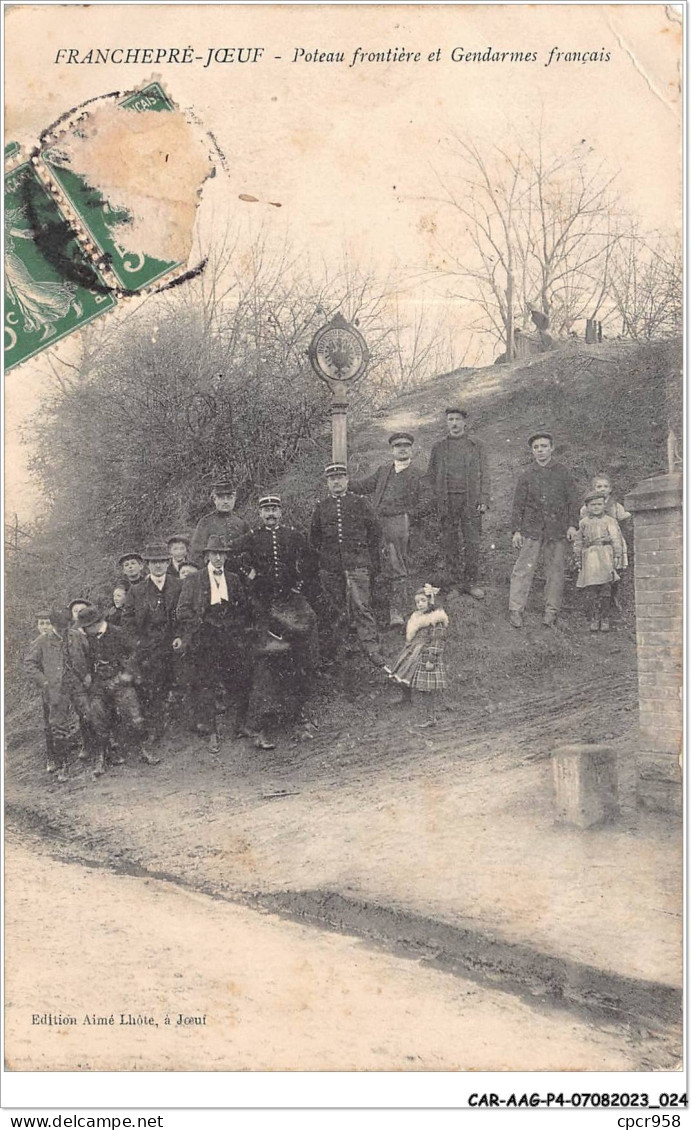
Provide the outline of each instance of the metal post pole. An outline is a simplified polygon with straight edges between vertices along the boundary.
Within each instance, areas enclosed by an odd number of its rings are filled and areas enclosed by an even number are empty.
[[[347,402],[342,393],[334,396],[331,407],[332,425],[332,461],[347,464]]]

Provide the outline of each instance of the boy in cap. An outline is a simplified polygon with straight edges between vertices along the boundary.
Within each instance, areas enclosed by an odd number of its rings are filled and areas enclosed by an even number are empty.
[[[130,550],[122,554],[117,561],[122,571],[123,576],[122,580],[127,589],[140,583],[145,579],[145,570],[143,557],[139,552]]]
[[[478,583],[482,516],[489,507],[490,497],[489,473],[483,444],[466,432],[467,411],[457,405],[445,409],[447,437],[433,445],[425,481],[435,495],[443,540],[445,583],[447,589],[456,587],[478,600],[484,599],[484,592]],[[461,571],[459,553],[459,540],[463,551],[464,563]]]
[[[87,641],[83,655],[74,657],[73,676],[79,682],[83,703],[89,719],[96,762],[93,772],[94,777],[103,775],[109,742],[118,722],[122,723],[130,732],[143,760],[153,765],[157,762],[142,751],[142,742],[145,732],[144,720],[134,686],[137,670],[131,642],[125,630],[108,623],[101,611],[94,606],[87,606],[78,613],[77,625]]]
[[[370,477],[350,483],[351,492],[371,497],[372,505],[380,522],[390,591],[389,627],[399,627],[404,624],[404,613],[407,609],[408,548],[411,522],[420,512],[423,498],[422,475],[412,464],[414,438],[409,432],[395,432],[389,438],[392,460],[380,466]]]
[[[247,639],[250,626],[250,608],[244,585],[237,574],[226,567],[231,547],[221,535],[210,534],[204,548],[205,567],[183,582],[177,609],[178,632],[173,642],[174,651],[191,654],[195,672],[197,730],[210,735],[209,748],[216,754],[220,748],[215,705],[216,690],[221,686],[236,697],[237,705],[237,729],[241,732],[245,727],[251,681],[251,657]]]
[[[170,556],[165,544],[154,544],[146,547],[143,557],[148,567],[149,575],[144,581],[128,591],[123,611],[122,626],[127,630],[135,646],[137,663],[141,677],[141,695],[145,711],[150,740],[153,744],[162,738],[165,728],[165,713],[168,696],[173,684],[173,657],[172,644],[175,633],[175,615],[181,588],[180,580],[168,572]],[[155,764],[159,760],[148,753],[146,758]]]
[[[349,622],[354,627],[362,649],[376,667],[385,666],[371,604],[371,586],[380,569],[380,526],[375,513],[365,497],[349,492],[346,464],[333,463],[325,468],[328,497],[318,502],[313,513],[310,534],[310,544],[318,559],[322,589],[328,626],[334,637],[338,629],[346,630]]]
[[[109,622],[117,626],[121,626],[124,606],[128,590],[123,582],[115,585],[112,594],[113,604],[109,609],[106,617]]]
[[[68,608],[70,616],[70,622],[71,626],[76,626],[78,615],[82,608],[89,606],[91,602],[85,598],[76,598],[69,603]]]
[[[553,627],[562,604],[567,546],[576,537],[579,518],[579,498],[573,477],[565,466],[553,460],[553,435],[543,429],[532,434],[527,441],[533,457],[532,465],[520,476],[515,490],[511,522],[513,547],[520,551],[511,576],[509,603],[509,619],[514,628],[520,628],[541,552],[546,570],[544,625]]]
[[[282,501],[278,495],[267,495],[259,499],[259,525],[232,544],[247,564],[250,597],[261,638],[259,651],[255,659],[255,673],[250,708],[251,723],[259,732],[255,743],[261,748],[271,748],[273,743],[265,731],[280,718],[295,717],[302,707],[318,664],[319,654],[316,615],[303,593],[303,585],[311,570],[312,557],[306,536],[294,527],[282,524]],[[275,640],[289,644],[279,652]]]
[[[57,771],[57,780],[63,782],[67,780],[67,761],[69,745],[69,700],[63,689],[63,649],[62,638],[59,628],[59,618],[55,612],[39,611],[37,618],[38,635],[31,644],[24,660],[25,670],[41,692],[47,760],[46,769],[49,774]]]
[[[214,504],[214,510],[204,515],[199,521],[193,535],[188,558],[200,566],[204,565],[205,548],[211,535],[219,537],[228,545],[233,538],[237,538],[249,532],[250,527],[248,523],[234,513],[236,501],[236,488],[229,479],[220,479],[213,484],[211,493]]]
[[[188,561],[188,556],[190,548],[190,540],[185,534],[173,534],[167,541],[167,548],[170,558],[168,572],[172,575],[174,575],[181,579],[180,574],[181,567]]]

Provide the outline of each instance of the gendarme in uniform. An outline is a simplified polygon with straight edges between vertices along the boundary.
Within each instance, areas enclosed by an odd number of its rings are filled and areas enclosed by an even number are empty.
[[[354,626],[363,651],[376,666],[384,666],[375,620],[371,606],[371,582],[380,570],[380,526],[375,513],[365,497],[348,492],[347,470],[345,464],[330,464],[325,471],[330,496],[318,502],[313,514],[310,533],[310,544],[318,559],[325,610],[335,634],[342,633],[349,622]]]

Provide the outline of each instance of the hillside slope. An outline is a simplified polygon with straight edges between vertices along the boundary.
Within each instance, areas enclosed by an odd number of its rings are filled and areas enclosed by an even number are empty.
[[[606,342],[594,347],[578,346],[522,362],[443,375],[399,399],[349,437],[351,475],[364,475],[388,458],[387,435],[397,428],[411,429],[417,438],[416,464],[425,469],[432,444],[445,433],[444,407],[459,403],[468,410],[470,430],[486,445],[492,481],[492,505],[483,526],[483,575],[488,597],[481,606],[468,597],[450,596],[446,606],[451,618],[446,661],[452,679],[446,703],[452,710],[500,712],[509,700],[534,697],[538,678],[541,691],[565,690],[581,683],[617,686],[616,698],[629,712],[635,704],[635,624],[631,567],[621,586],[623,609],[610,636],[590,637],[583,611],[583,594],[575,592],[575,572],[567,582],[564,612],[556,631],[546,632],[539,621],[541,578],[536,580],[523,633],[509,627],[506,616],[509,577],[516,554],[511,546],[510,511],[515,480],[531,458],[525,439],[537,427],[546,427],[555,434],[556,458],[570,466],[584,494],[594,473],[602,470],[611,476],[619,499],[641,479],[666,470],[666,437],[671,422],[680,436],[682,343]],[[412,535],[413,582],[439,582],[442,573],[437,519],[430,514]],[[287,477],[280,487],[293,520],[306,520],[311,502],[306,481],[315,482],[326,453],[316,454]],[[385,653],[393,658],[402,641],[399,634],[385,633]],[[601,721],[595,717],[584,725],[595,737],[602,731]],[[604,729],[616,732],[627,719],[612,718]],[[359,688],[351,673],[343,680],[351,695]]]

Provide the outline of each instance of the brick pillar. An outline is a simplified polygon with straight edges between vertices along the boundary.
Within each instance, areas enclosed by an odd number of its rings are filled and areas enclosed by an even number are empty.
[[[683,541],[682,497],[683,493],[682,474],[674,473],[642,480],[624,500],[625,507],[633,513],[635,558],[634,569],[636,610],[640,732],[641,742],[638,757],[638,800],[644,807],[667,811],[680,811],[682,798],[680,758],[682,743]]]

